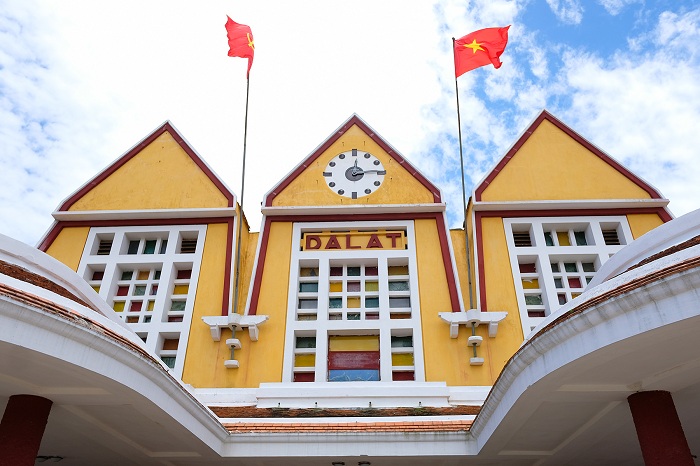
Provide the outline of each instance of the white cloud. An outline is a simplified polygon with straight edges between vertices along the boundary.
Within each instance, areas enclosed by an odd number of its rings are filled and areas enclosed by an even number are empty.
[[[576,0],[546,0],[551,10],[560,21],[566,24],[571,24],[573,25],[578,24],[582,21],[584,9],[582,5]]]
[[[598,0],[598,3],[605,8],[608,13],[614,16],[619,14],[627,5],[634,4],[642,4],[644,0]]]

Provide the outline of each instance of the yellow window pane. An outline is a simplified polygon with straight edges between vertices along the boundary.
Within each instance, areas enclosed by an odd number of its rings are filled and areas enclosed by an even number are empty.
[[[314,277],[318,276],[318,268],[301,268],[300,271],[300,276],[305,277]]]
[[[379,291],[379,289],[378,282],[374,281],[368,281],[370,282],[365,282],[365,291]]]
[[[347,300],[347,307],[350,308],[359,308],[361,303],[360,298],[358,297],[349,297]]]
[[[294,367],[315,367],[315,354],[299,354],[295,356],[295,360]]]
[[[522,281],[522,285],[524,289],[538,289],[539,287],[539,283],[538,279],[523,279]]]
[[[573,299],[579,296],[580,296],[581,293],[573,293],[571,294],[572,298]]]
[[[125,304],[124,302],[115,302],[113,308],[115,312],[123,312]]]
[[[329,291],[332,292],[341,292],[343,291],[342,282],[331,282],[330,284]]]
[[[98,285],[93,285],[92,287],[95,291],[95,292],[99,293],[100,289],[100,286]]]
[[[392,354],[392,366],[413,366],[414,362],[413,353],[401,353],[399,354]]]
[[[173,294],[178,295],[180,295],[187,294],[189,289],[189,285],[176,285],[174,288]]]
[[[148,301],[147,307],[147,311],[153,311],[154,307],[154,301]]]
[[[408,267],[407,265],[405,266],[392,266],[388,267],[388,273],[390,276],[393,275],[408,275]]]
[[[378,335],[355,335],[351,336],[331,336],[329,339],[329,351],[379,351],[379,339]]]
[[[558,230],[557,235],[558,241],[560,246],[570,246],[571,244],[569,240],[568,231],[564,231],[560,232]]]
[[[138,280],[147,280],[149,276],[150,271],[148,270],[141,270],[143,271],[139,271],[137,277]]]

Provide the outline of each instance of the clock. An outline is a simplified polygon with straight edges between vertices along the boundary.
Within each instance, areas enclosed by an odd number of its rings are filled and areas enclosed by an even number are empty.
[[[329,188],[337,194],[348,198],[355,199],[371,194],[379,188],[383,182],[386,171],[378,158],[370,153],[356,149],[337,154],[329,163],[323,173],[323,175]]]

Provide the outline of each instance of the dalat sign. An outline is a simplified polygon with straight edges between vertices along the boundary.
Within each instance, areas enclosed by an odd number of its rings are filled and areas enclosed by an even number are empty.
[[[301,249],[305,251],[316,250],[364,250],[368,249],[401,250],[406,249],[406,236],[405,231],[398,230],[394,231],[374,230],[376,231],[323,232],[306,232],[302,234],[301,243]]]

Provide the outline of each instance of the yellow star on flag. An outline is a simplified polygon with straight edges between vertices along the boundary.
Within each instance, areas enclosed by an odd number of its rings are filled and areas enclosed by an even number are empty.
[[[465,44],[464,47],[472,49],[473,53],[475,54],[477,50],[485,51],[481,46],[481,44],[477,43],[475,39],[474,39],[472,43],[468,44]]]

